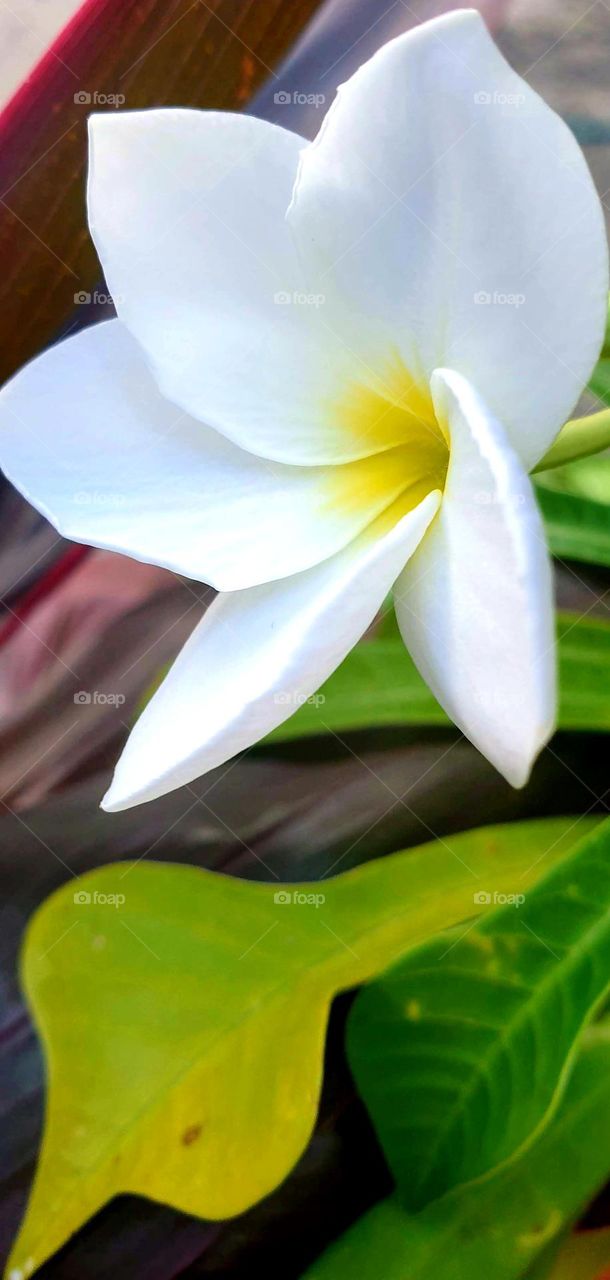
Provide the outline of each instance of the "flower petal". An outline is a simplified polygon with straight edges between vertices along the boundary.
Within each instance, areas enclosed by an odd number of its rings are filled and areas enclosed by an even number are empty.
[[[154,798],[187,783],[252,745],[295,711],[302,701],[311,696],[336,668],[373,619],[397,575],[418,544],[437,509],[440,495],[435,491],[389,528],[384,519],[335,557],[306,572],[275,584],[218,596],[204,616],[134,728],[116,770],[104,807],[113,811]]]
[[[32,362],[0,394],[0,462],[7,475],[64,535],[156,563],[224,590],[235,590],[299,572],[338,552],[393,500],[409,481],[408,460],[399,449],[338,467],[291,467],[252,456],[162,397],[135,340],[120,321],[112,320],[79,333]]]
[[[412,378],[427,381],[435,367],[450,367],[467,376],[502,423],[528,469],[544,454],[575,402],[593,366],[603,337],[608,278],[607,249],[601,206],[582,153],[566,125],[505,62],[477,13],[464,9],[433,20],[388,43],[341,88],[316,141],[303,154],[289,218],[309,274],[309,288],[324,287],[329,303],[342,306],[346,340],[370,361],[393,370],[397,351]]]
[[[314,464],[347,460],[376,452],[380,441],[355,433],[341,399],[355,380],[356,359],[327,322],[324,294],[310,295],[304,288],[296,251],[285,219],[303,140],[280,127],[252,117],[181,109],[95,115],[90,122],[89,223],[118,313],[144,348],[163,394],[252,453],[293,464]],[[383,416],[381,447],[397,444],[402,435],[396,415]],[[374,374],[360,369],[376,387]]]
[[[448,714],[464,733],[515,787],[526,783],[534,759],[553,731],[555,715],[555,646],[551,571],[541,522],[530,482],[498,422],[489,413],[477,393],[456,372],[440,370],[433,375],[432,384],[437,413],[448,425],[451,438],[451,456],[442,507],[422,546],[395,584],[395,603],[401,634],[421,673]]]

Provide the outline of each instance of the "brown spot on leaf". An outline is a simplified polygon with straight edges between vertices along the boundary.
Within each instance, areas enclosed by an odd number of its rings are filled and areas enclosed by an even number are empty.
[[[189,1126],[182,1135],[182,1142],[184,1146],[189,1146],[196,1142],[200,1136],[202,1129],[202,1124],[194,1124],[196,1125]]]

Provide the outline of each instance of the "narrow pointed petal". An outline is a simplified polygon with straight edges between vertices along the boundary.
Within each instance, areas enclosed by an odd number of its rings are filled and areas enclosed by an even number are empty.
[[[365,358],[392,373],[399,355],[411,376],[427,383],[435,367],[453,367],[472,382],[505,428],[528,470],[544,454],[574,405],[596,360],[604,332],[608,282],[607,249],[601,206],[582,153],[566,125],[510,67],[492,41],[479,14],[464,9],[430,21],[388,43],[341,88],[316,141],[303,154],[289,217],[304,263],[309,265],[309,288],[324,286],[329,303],[342,309],[346,339]]]
[[[255,743],[294,712],[324,682],[367,628],[409,556],[413,553],[438,508],[439,493],[433,493],[391,527],[382,519],[348,548],[318,567],[276,584],[219,596],[204,616],[131,733],[103,805],[112,812],[154,798],[187,783]]]
[[[542,525],[529,479],[500,427],[477,394],[458,373],[438,370],[432,380],[438,418],[447,422],[451,440],[451,458],[441,510],[421,547],[395,584],[396,613],[403,638],[420,671],[443,707],[463,732],[515,787],[525,784],[535,758],[554,729],[556,695],[555,650],[551,570]]]
[[[296,250],[285,220],[303,140],[280,127],[252,117],[183,109],[97,114],[90,120],[89,218],[91,230],[119,315],[140,343],[165,396],[251,453],[293,464],[316,464],[366,456],[379,448],[378,439],[358,438],[340,404],[357,371],[355,359],[328,316],[324,289],[314,296],[305,289]],[[383,417],[381,446],[400,442],[397,418]]]
[[[339,551],[397,496],[409,475],[405,460],[394,451],[335,467],[293,467],[260,459],[242,450],[162,397],[135,340],[120,321],[113,320],[93,327],[55,347],[26,367],[0,394],[0,465],[25,496],[66,536],[161,565],[225,591],[239,589],[299,572]]]

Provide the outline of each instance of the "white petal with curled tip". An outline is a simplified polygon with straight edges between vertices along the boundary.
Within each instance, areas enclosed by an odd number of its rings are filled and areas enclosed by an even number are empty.
[[[25,496],[47,516],[64,535],[156,563],[224,590],[239,589],[299,572],[339,551],[393,500],[404,483],[401,464],[392,451],[338,467],[293,467],[260,459],[245,452],[162,397],[135,340],[119,320],[111,320],[87,330],[53,348],[26,367],[0,393],[0,465]]]
[[[336,331],[323,291],[314,296],[305,290],[295,247],[285,220],[303,140],[286,130],[255,118],[221,113],[166,109],[93,116],[90,121],[89,223],[118,312],[144,350],[164,395],[251,453],[296,465],[343,461],[376,452],[378,441],[359,438],[340,407],[345,390],[359,377],[378,385],[378,376],[358,362]],[[382,445],[393,445],[401,438],[396,418],[384,420]]]
[[[403,565],[418,545],[437,509],[440,495],[435,491],[388,529],[387,524],[370,530],[338,555],[306,572],[275,584],[219,596],[204,616],[131,733],[102,806],[113,811],[154,798],[187,783],[252,745],[284,720],[325,681],[370,624]]]
[[[381,371],[395,367],[398,352],[410,376],[427,381],[436,367],[451,367],[470,379],[504,426],[528,470],[543,455],[573,407],[594,364],[603,336],[608,283],[607,250],[601,206],[581,150],[565,124],[506,63],[477,12],[462,9],[426,23],[386,44],[340,90],[315,142],[303,152],[289,219],[314,289],[322,279],[329,303],[343,310],[343,331],[350,345]]]
[[[534,760],[554,729],[556,692],[554,626],[551,569],[541,520],[529,480],[498,422],[491,416],[479,396],[461,376],[449,371],[436,371],[431,382],[438,416],[447,423],[451,438],[451,456],[441,510],[424,541],[395,584],[395,606],[402,637],[425,680],[456,725],[515,787],[525,784]]]

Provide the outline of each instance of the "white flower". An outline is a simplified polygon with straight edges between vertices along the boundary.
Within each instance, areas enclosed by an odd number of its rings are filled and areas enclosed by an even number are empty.
[[[401,633],[423,676],[457,725],[514,785],[521,786],[554,725],[555,671],[551,577],[543,533],[527,472],[547,451],[587,379],[602,341],[607,293],[607,256],[600,205],[582,155],[567,127],[505,63],[476,12],[461,11],[427,23],[386,45],[341,89],[313,145],[255,117],[181,110],[104,114],[91,118],[90,225],[120,317],[65,341],[29,365],[3,391],[0,462],[25,495],[68,536],[165,565],[220,591],[132,732],[104,805],[114,810],[161,795],[231,758],[266,734],[320,686],[368,627],[392,586]]]

